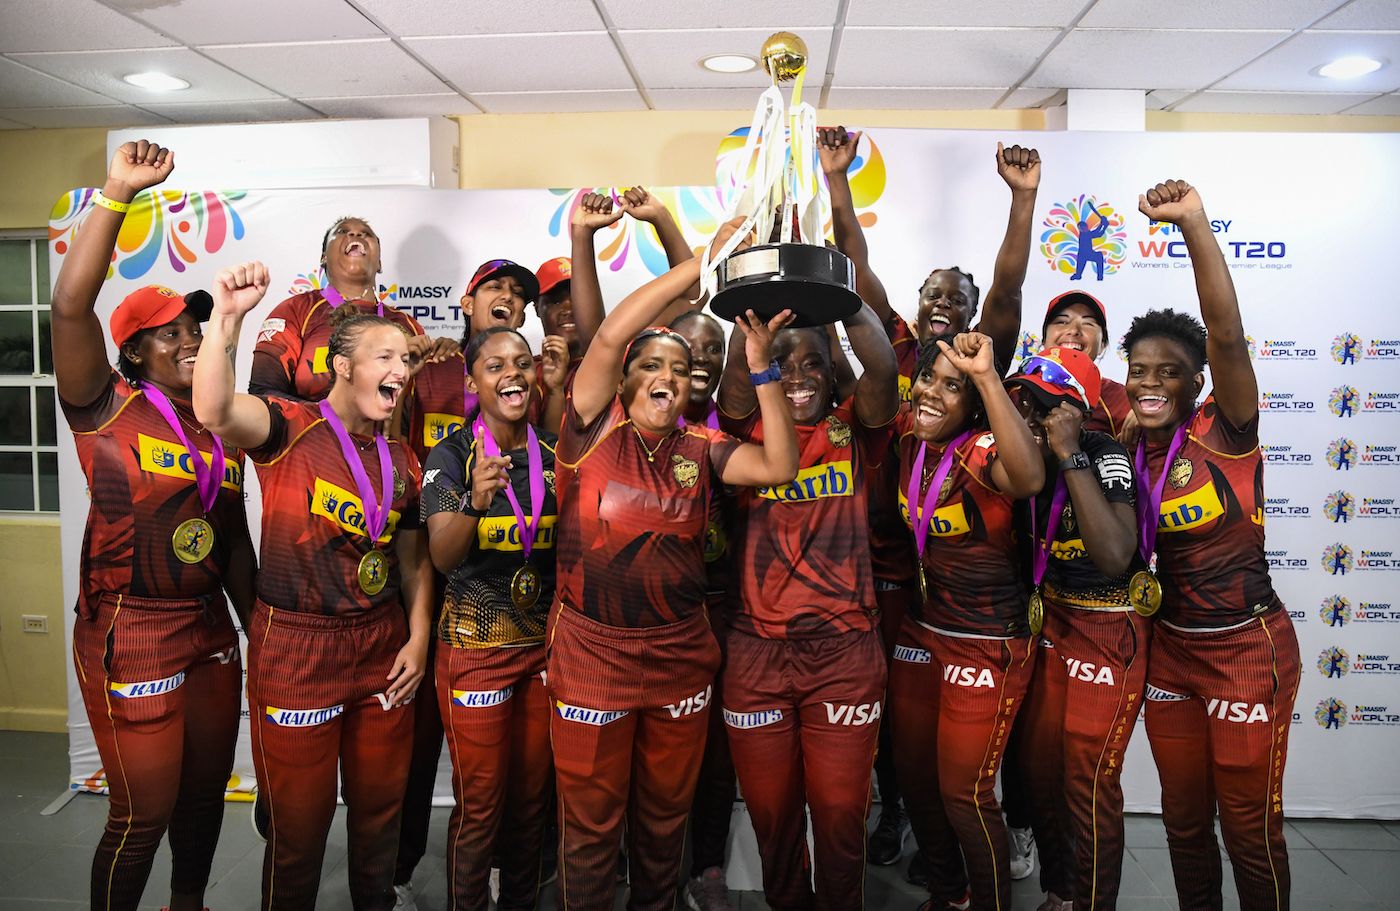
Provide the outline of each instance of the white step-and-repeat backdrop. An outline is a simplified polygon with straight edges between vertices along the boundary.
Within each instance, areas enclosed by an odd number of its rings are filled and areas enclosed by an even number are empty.
[[[1191,267],[1174,227],[1151,223],[1136,211],[1137,194],[1163,178],[1184,177],[1199,188],[1237,285],[1262,394],[1269,558],[1274,580],[1298,628],[1304,671],[1291,736],[1284,800],[1290,814],[1400,818],[1400,472],[1400,260],[1394,242],[1400,231],[1400,135],[1124,134],[879,130],[869,133],[852,168],[853,189],[877,270],[898,310],[912,320],[919,285],[933,268],[957,265],[973,273],[985,294],[1006,221],[1009,193],[994,169],[995,142],[1036,145],[1044,161],[1026,292],[1022,352],[1035,349],[1046,301],[1075,286],[1099,296],[1107,306],[1114,347],[1100,361],[1105,375],[1122,380],[1125,366],[1115,346],[1133,316],[1157,306],[1197,310]],[[342,214],[366,217],[383,240],[382,299],[414,315],[433,334],[461,335],[459,298],[478,263],[508,257],[530,267],[569,251],[567,218],[583,189],[468,191],[384,189],[285,191],[183,190],[179,172],[128,216],[98,309],[103,321],[128,291],[151,282],[186,290],[205,287],[219,267],[260,258],[273,272],[272,292],[248,323],[239,360],[244,381],[259,318],[287,295],[317,286],[320,236]],[[625,219],[596,238],[603,289],[611,303],[666,266],[651,228]],[[715,230],[733,186],[741,136],[721,142],[716,187],[652,188],[669,204],[695,247]],[[60,434],[64,582],[72,601],[87,500],[70,435]],[[71,765],[74,788],[101,788],[101,768],[76,687],[70,686]],[[1129,809],[1157,809],[1160,794],[1142,731],[1129,750],[1125,778]],[[58,200],[51,223],[51,267],[56,276],[74,229],[91,204],[91,191],[78,190]],[[1092,264],[1075,281],[1078,221],[1092,206],[1108,224],[1093,245],[1104,257],[1101,277]],[[247,792],[253,778],[244,730],[233,788]],[[256,536],[259,502],[256,475],[249,471],[248,508]],[[540,326],[531,313],[526,333],[537,343]],[[449,778],[442,775],[438,794],[450,800]]]

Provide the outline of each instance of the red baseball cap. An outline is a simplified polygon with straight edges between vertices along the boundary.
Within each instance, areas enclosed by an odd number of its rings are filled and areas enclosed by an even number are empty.
[[[1088,355],[1075,349],[1066,347],[1046,348],[1023,361],[1017,373],[1006,381],[1007,386],[1022,386],[1033,395],[1038,402],[1048,408],[1052,408],[1062,402],[1068,402],[1089,411],[1101,400],[1101,376],[1097,367]]]
[[[516,278],[522,285],[524,302],[529,303],[536,301],[541,290],[534,274],[524,267],[512,261],[504,259],[494,259],[482,264],[475,273],[465,292],[471,296],[482,282],[503,275],[509,275]]]
[[[534,275],[538,281],[540,295],[546,294],[563,282],[571,281],[571,259],[567,257],[555,257],[542,264]]]
[[[201,323],[208,320],[212,310],[212,297],[207,291],[199,290],[183,295],[165,286],[147,285],[127,295],[112,313],[109,322],[111,335],[118,348],[139,331],[171,323],[187,310]]]
[[[1073,290],[1063,293],[1050,300],[1042,326],[1042,338],[1050,322],[1058,312],[1074,304],[1084,304],[1090,308],[1096,321],[1100,324],[1103,332],[1105,347],[1108,341],[1108,330],[1106,318],[1106,311],[1102,302],[1092,295],[1080,290]]]

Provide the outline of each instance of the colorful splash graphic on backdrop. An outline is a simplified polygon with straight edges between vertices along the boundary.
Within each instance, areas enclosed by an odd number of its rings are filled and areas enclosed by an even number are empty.
[[[293,296],[324,287],[327,283],[324,273],[318,269],[314,269],[306,273],[299,273],[288,289],[288,294]]]
[[[861,138],[861,147],[867,151],[858,151],[847,172],[853,200],[857,210],[870,209],[883,195],[888,180],[884,158],[873,138],[866,132]],[[750,131],[750,127],[742,127],[733,131],[721,141],[716,158],[716,184],[727,206],[744,187],[752,175],[753,162],[743,160],[743,150]],[[858,211],[858,219],[863,227],[870,228],[878,221],[876,213],[869,211]],[[826,211],[824,229],[830,233],[829,211]]]
[[[653,228],[630,217],[624,217],[614,224],[600,230],[595,237],[598,261],[609,264],[610,271],[620,271],[633,256],[638,257],[651,274],[660,275],[670,269],[665,252]],[[725,212],[718,192],[708,188],[679,187],[648,191],[672,213],[685,236],[692,242],[703,242],[715,233]],[[589,187],[577,189],[551,189],[549,193],[562,198],[549,221],[549,234],[554,237],[568,237],[568,225],[583,196],[592,192],[613,195],[615,199],[627,188]]]
[[[208,192],[156,191],[142,191],[133,201],[120,230],[108,277],[116,273],[129,280],[139,279],[153,267],[163,250],[175,272],[183,272],[198,260],[200,253],[214,254],[220,251],[229,240],[242,240],[246,228],[233,203],[246,195],[242,191]],[[93,204],[94,189],[71,190],[59,198],[50,213],[49,239],[54,251],[60,256],[66,253],[74,231]]]
[[[1045,231],[1041,234],[1041,252],[1052,269],[1078,280],[1088,275],[1100,280],[1107,274],[1115,274],[1126,260],[1127,247],[1124,215],[1111,205],[1088,194],[1081,194],[1069,202],[1053,204],[1044,222]]]

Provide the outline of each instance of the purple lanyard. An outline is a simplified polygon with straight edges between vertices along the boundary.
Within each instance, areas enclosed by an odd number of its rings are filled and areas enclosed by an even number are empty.
[[[347,302],[334,286],[328,285],[320,289],[321,294],[333,310]],[[385,316],[383,301],[377,301],[377,314],[381,317]]]
[[[204,461],[202,452],[196,448],[185,431],[171,402],[160,390],[148,383],[143,385],[142,390],[147,398],[173,430],[187,450],[203,510],[207,514],[216,500],[224,474],[224,447],[221,439],[212,433],[212,466]]]
[[[527,561],[539,531],[545,496],[541,453],[535,430],[527,424],[527,445],[528,475],[531,499],[531,521],[527,522],[512,483],[505,486],[505,493],[514,513],[519,528],[523,555]],[[489,458],[499,457],[501,452],[497,442],[482,418],[478,417],[473,426],[473,435],[480,435],[485,456]]]
[[[927,533],[932,521],[941,488],[952,468],[957,449],[973,436],[974,431],[969,429],[947,444],[941,456],[930,484],[923,496],[920,505],[919,487],[928,444],[921,441],[919,450],[912,467],[907,496],[911,519],[916,531],[915,541],[918,554],[922,557],[926,544]]]
[[[337,437],[345,460],[358,489],[364,509],[365,527],[372,543],[377,543],[387,524],[393,490],[393,467],[387,442],[382,434],[376,432],[375,440],[380,466],[382,499],[376,495],[362,460],[345,427],[327,400],[322,400],[319,405],[320,412]]]
[[[1140,553],[1149,566],[1153,564],[1160,509],[1164,494],[1165,484],[1173,462],[1186,440],[1187,429],[1194,420],[1197,412],[1193,410],[1190,416],[1178,427],[1166,452],[1161,474],[1154,485],[1150,478],[1145,435],[1140,437],[1135,455],[1136,482],[1138,489],[1138,514]]]
[[[707,427],[712,430],[718,430],[720,427],[716,404],[711,400],[706,407],[706,412],[704,422]],[[682,414],[677,421],[677,427],[682,427],[687,420]]]
[[[1068,491],[1064,478],[1061,474],[1057,476],[1051,501],[1046,532],[1043,539],[1033,550],[1033,583],[1038,586],[1044,577],[1048,562],[1048,556],[1053,544]],[[1033,539],[1039,533],[1037,517],[1037,497],[1030,497],[1030,513]]]

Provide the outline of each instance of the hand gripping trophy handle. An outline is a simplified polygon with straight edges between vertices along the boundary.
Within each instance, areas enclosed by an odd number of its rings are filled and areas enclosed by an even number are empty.
[[[716,252],[707,248],[702,257],[702,278],[715,313],[730,320],[750,309],[766,319],[786,308],[794,311],[796,326],[822,325],[843,319],[858,311],[862,303],[854,291],[853,267],[843,254],[824,245],[823,218],[829,208],[819,176],[815,110],[801,99],[807,60],[806,46],[798,36],[780,31],[765,42],[761,56],[774,84],[761,95],[739,163],[751,177],[733,202],[728,218],[744,217],[743,226]],[[773,238],[775,221],[779,226],[777,243],[766,243],[735,252],[737,245],[752,232],[764,241]],[[791,106],[785,103],[779,84],[794,81]]]

